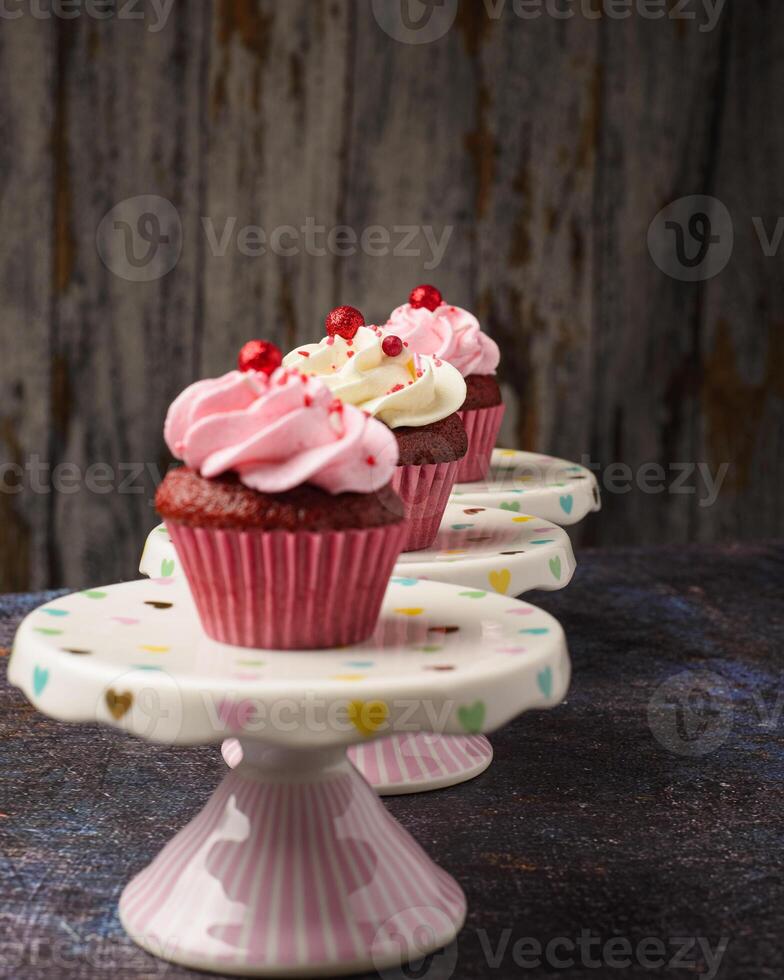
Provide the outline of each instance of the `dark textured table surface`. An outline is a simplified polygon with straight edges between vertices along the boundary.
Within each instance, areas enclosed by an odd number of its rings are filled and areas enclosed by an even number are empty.
[[[569,700],[554,711],[525,715],[493,736],[495,762],[483,776],[460,787],[386,802],[393,814],[464,887],[470,911],[456,948],[403,975],[433,978],[539,976],[781,978],[784,974],[784,683],[784,545],[582,552],[576,579],[566,591],[529,597],[559,617],[567,632],[575,670]],[[143,954],[125,936],[115,913],[121,888],[203,804],[221,777],[223,764],[216,749],[156,747],[95,726],[66,726],[40,716],[3,679],[0,690],[0,975],[18,980],[177,977],[191,973]],[[0,601],[0,645],[6,654],[19,618],[47,596],[8,596]]]

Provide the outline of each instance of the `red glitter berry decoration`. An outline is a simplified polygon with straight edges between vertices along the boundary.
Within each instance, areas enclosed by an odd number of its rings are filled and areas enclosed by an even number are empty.
[[[356,334],[359,328],[365,324],[364,316],[359,310],[351,306],[344,305],[332,310],[327,316],[325,322],[327,335],[331,337],[338,335],[347,340],[351,340]]]
[[[396,357],[403,351],[403,342],[397,335],[389,335],[384,338],[381,346],[384,354],[390,357]]]
[[[423,284],[415,287],[411,292],[409,298],[410,305],[414,308],[419,308],[424,307],[433,312],[443,301],[441,292],[434,286],[427,284]]]
[[[257,371],[269,376],[282,364],[282,352],[275,344],[264,340],[250,340],[241,349],[238,356],[238,367],[241,372]]]

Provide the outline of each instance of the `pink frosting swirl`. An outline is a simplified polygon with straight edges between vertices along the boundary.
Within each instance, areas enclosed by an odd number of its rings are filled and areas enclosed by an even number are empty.
[[[183,391],[170,406],[164,428],[164,437],[172,454],[207,479],[234,470],[243,484],[262,493],[282,492],[308,482],[335,494],[345,492],[372,492],[389,483],[398,460],[397,439],[387,427],[355,407],[336,402],[331,392],[319,379],[280,367],[269,377],[259,372],[232,371],[220,377],[196,382]]]
[[[416,308],[407,303],[392,311],[385,326],[386,330],[395,334],[408,343],[411,350],[417,353],[436,356],[452,364],[465,377],[475,374],[495,374],[500,360],[500,351],[495,341],[482,331],[477,318],[467,310],[443,303],[433,311],[424,307]]]

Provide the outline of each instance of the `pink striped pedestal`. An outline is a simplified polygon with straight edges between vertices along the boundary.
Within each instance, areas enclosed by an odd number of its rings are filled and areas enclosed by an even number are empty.
[[[308,751],[268,748],[252,740],[244,743],[244,760],[226,776],[206,806],[123,891],[119,913],[125,930],[140,945],[157,956],[194,968],[238,975],[269,976],[321,976],[397,967],[450,944],[463,924],[466,909],[464,894],[454,880],[435,864],[385,809],[375,793],[346,760],[345,750]]]
[[[481,735],[465,736],[441,736],[428,733],[411,733],[398,735],[352,746],[348,752],[348,758],[380,795],[397,795],[443,788],[464,782],[480,774],[489,766],[493,756],[492,746],[486,737]],[[222,746],[222,756],[229,768],[235,768],[242,759],[242,748],[238,739],[227,739]]]
[[[487,738],[481,735],[467,736],[442,736],[425,733],[414,733],[395,736],[353,746],[348,753],[349,758],[364,777],[381,795],[396,795],[440,789],[469,780],[480,774],[490,765],[493,755],[492,747]]]

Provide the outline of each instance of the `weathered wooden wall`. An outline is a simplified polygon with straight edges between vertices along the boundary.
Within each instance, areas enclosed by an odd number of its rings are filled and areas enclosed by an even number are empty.
[[[169,400],[193,377],[227,369],[244,339],[262,334],[287,347],[319,335],[325,311],[348,301],[381,318],[418,281],[435,281],[453,302],[475,308],[504,348],[503,381],[510,405],[504,442],[598,463],[731,464],[721,495],[707,508],[696,494],[604,493],[605,510],[577,532],[591,543],[673,541],[782,534],[781,487],[784,470],[784,311],[779,258],[764,256],[751,219],[761,215],[770,233],[783,209],[784,128],[777,107],[784,80],[784,10],[778,0],[728,1],[714,31],[699,31],[700,20],[518,18],[512,6],[461,0],[455,24],[440,40],[420,45],[399,43],[381,30],[367,0],[178,0],[161,30],[149,2],[143,20],[23,17],[0,22],[0,344],[0,461],[121,465],[150,464],[137,493],[96,491],[76,481],[74,492],[0,492],[0,590],[79,584],[133,576],[142,539],[155,520],[151,502],[156,468],[166,464],[160,426]],[[423,256],[241,255],[233,242],[222,256],[211,248],[202,219],[219,229],[233,216],[237,225],[300,226],[309,218],[328,227],[414,224],[453,229],[442,264],[429,272]],[[714,194],[731,209],[736,246],[728,268],[710,282],[684,283],[663,274],[647,254],[647,227],[660,208],[682,194]],[[95,244],[102,217],[120,201],[142,194],[162,196],[175,206],[182,222],[181,257],[169,274],[148,282],[128,281],[105,266]]]

